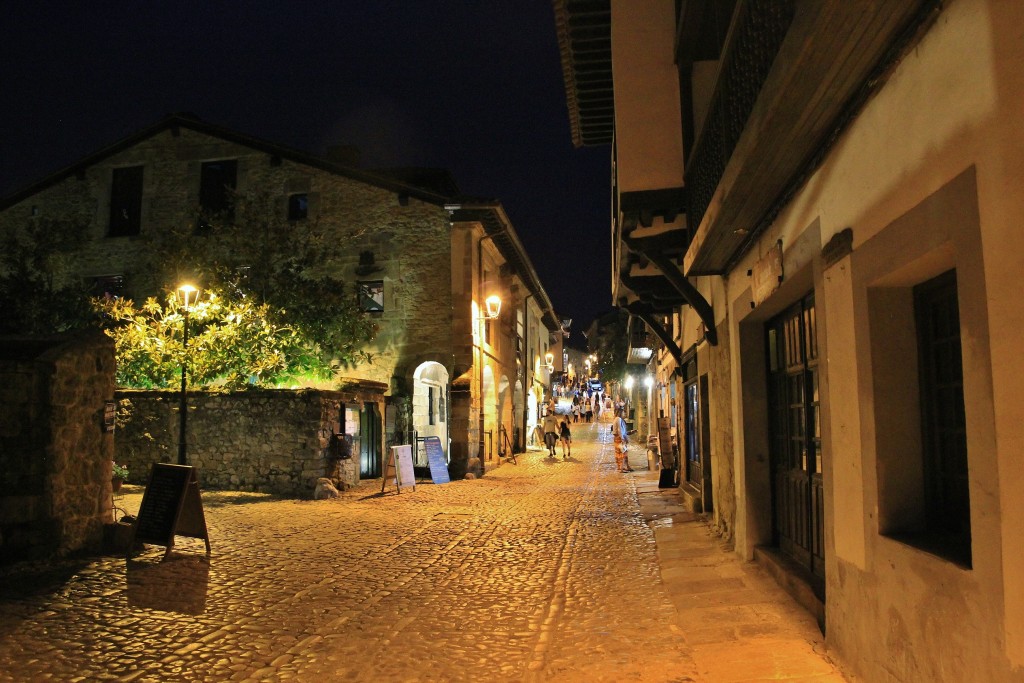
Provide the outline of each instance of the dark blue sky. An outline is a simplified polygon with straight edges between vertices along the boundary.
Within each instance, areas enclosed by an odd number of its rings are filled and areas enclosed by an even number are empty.
[[[361,148],[364,167],[427,166],[450,169],[464,193],[502,200],[559,314],[583,324],[609,306],[609,147],[574,149],[571,140],[551,1],[527,0],[272,2],[70,2],[11,0],[0,5],[0,196],[6,195],[176,111],[189,111],[210,122],[273,142],[319,154],[330,144],[354,144]]]

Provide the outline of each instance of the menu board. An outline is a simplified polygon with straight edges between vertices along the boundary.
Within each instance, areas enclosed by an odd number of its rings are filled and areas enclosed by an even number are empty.
[[[450,478],[445,457],[440,438],[436,436],[425,437],[424,443],[427,455],[432,481],[436,484],[441,484],[450,482]]]

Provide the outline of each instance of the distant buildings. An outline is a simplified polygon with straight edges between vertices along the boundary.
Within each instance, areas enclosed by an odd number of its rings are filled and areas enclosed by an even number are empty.
[[[574,143],[613,146],[613,298],[632,317],[634,360],[648,365],[653,415],[678,450],[683,498],[708,514],[741,556],[766,562],[819,619],[833,653],[856,675],[870,681],[1024,681],[1024,527],[1024,480],[1020,463],[1024,433],[1018,385],[1024,374],[1019,274],[1024,208],[1024,130],[1021,126],[1024,4],[998,0],[780,1],[651,2],[554,0]]]

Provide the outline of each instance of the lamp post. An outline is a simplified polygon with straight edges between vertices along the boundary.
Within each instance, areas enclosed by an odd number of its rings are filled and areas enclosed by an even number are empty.
[[[187,371],[189,328],[189,320],[190,306],[194,304],[198,296],[198,289],[189,284],[183,284],[176,290],[182,303],[183,319],[183,354],[181,372],[181,382],[180,403],[179,407],[180,419],[178,465],[187,465],[186,431],[187,417]]]

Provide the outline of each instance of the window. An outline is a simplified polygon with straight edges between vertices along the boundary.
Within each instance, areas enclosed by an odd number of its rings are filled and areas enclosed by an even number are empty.
[[[431,386],[428,389],[428,425],[436,425],[435,410],[435,388]]]
[[[363,311],[370,312],[384,312],[384,284],[382,280],[377,281],[366,281],[357,283],[359,302],[360,307]]]
[[[308,209],[308,196],[305,192],[300,194],[293,194],[288,197],[288,220],[291,221],[307,220],[309,214]]]
[[[111,182],[110,205],[110,217],[108,235],[112,237],[138,235],[140,231],[143,182],[143,166],[130,167],[113,169]]]
[[[212,228],[212,219],[218,219],[230,222],[234,219],[234,200],[233,196],[237,181],[237,160],[221,160],[203,163],[201,167],[200,190],[199,202],[202,214],[200,218],[199,227],[202,231]]]
[[[124,295],[124,277],[121,275],[110,275],[106,276],[93,277],[89,283],[92,296],[94,296],[108,300],[120,298]]]
[[[968,568],[972,566],[967,438],[956,270],[951,270],[917,284],[869,289],[869,321],[871,326],[877,456],[879,471],[879,530],[883,535]]]
[[[953,560],[970,565],[971,541],[966,425],[956,272],[952,270],[913,288],[917,338],[921,412],[922,457],[926,530],[928,536],[940,542],[939,552]]]

